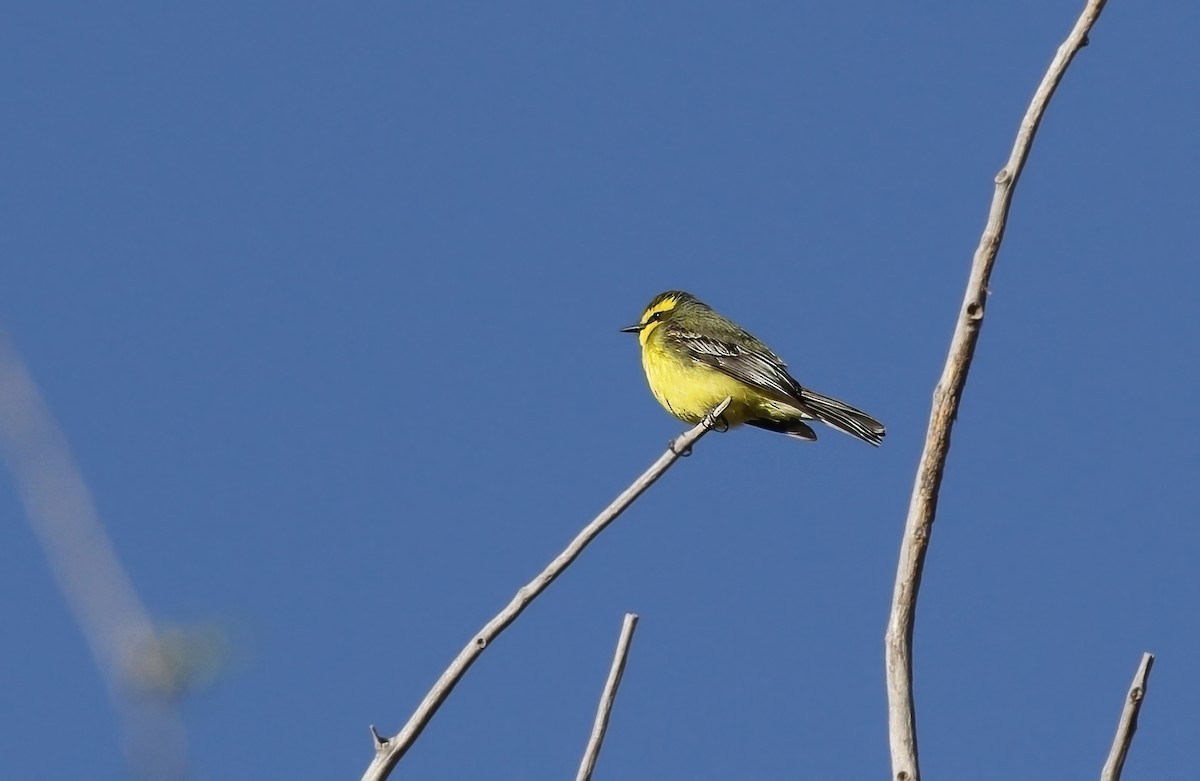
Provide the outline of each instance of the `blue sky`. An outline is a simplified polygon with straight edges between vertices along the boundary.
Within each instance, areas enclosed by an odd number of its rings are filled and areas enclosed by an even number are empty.
[[[647,393],[632,338],[618,333],[660,289],[686,288],[749,327],[787,359],[801,382],[870,410],[890,428],[879,451],[824,428],[813,446],[750,429],[711,437],[627,513],[482,657],[393,777],[400,778],[562,778],[575,772],[624,611],[642,616],[598,772],[598,778],[882,778],[888,771],[882,644],[901,529],[934,388],[997,172],[1034,88],[1083,3],[1019,0],[1006,3],[206,3],[24,3],[7,8],[0,29],[3,89],[0,319],[65,433],[125,569],[154,619],[170,625],[220,624],[232,639],[224,675],[181,703],[194,779],[357,778],[371,758],[367,724],[394,733],[460,647],[681,429]],[[1016,197],[946,476],[919,609],[915,669],[923,768],[928,778],[1089,778],[1098,774],[1141,651],[1159,654],[1126,777],[1182,778],[1195,767],[1200,646],[1197,500],[1196,172],[1200,166],[1200,7],[1186,1],[1112,2],[1052,103]],[[127,779],[115,709],[10,481],[0,481],[0,577],[6,642],[0,645],[0,777]]]

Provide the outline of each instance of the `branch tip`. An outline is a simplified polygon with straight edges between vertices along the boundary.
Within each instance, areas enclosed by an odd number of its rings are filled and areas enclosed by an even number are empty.
[[[1145,698],[1149,675],[1156,657],[1147,651],[1142,657],[1129,689],[1121,714],[1111,750],[1101,772],[1101,781],[1119,781],[1133,738],[1138,726],[1138,717]]]
[[[732,402],[732,397],[727,397],[707,414],[711,417],[713,421],[717,420],[725,412]]]
[[[576,781],[591,781],[595,767],[608,725],[617,691],[622,678],[632,639],[639,617],[633,613],[626,613],[623,620],[612,665],[601,695],[591,734],[576,777]]]

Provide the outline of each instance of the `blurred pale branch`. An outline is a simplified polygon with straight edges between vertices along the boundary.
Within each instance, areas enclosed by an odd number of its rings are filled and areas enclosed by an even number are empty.
[[[383,738],[372,726],[371,731],[375,741],[375,755],[362,777],[363,781],[380,781],[387,778],[391,771],[416,740],[445,700],[487,646],[502,632],[581,554],[583,550],[631,504],[652,485],[680,458],[689,454],[693,445],[718,424],[719,418],[731,401],[727,398],[710,412],[701,423],[676,437],[669,445],[667,451],[583,529],[567,547],[535,578],[519,589],[508,605],[482,628],[459,653],[428,693],[403,728],[391,738]]]
[[[1152,653],[1144,653],[1134,677],[1123,707],[1113,745],[1101,773],[1101,781],[1119,781],[1130,746],[1137,729],[1138,718],[1147,690],[1148,680],[1155,658]]]
[[[105,530],[81,471],[75,464],[67,442],[15,347],[0,331],[0,449],[59,588],[82,631],[121,717],[128,760],[136,775],[157,780],[183,778],[187,775],[186,736],[177,708],[177,698],[202,678],[212,677],[223,649],[224,638],[217,627],[162,629],[155,626],[119,560]]]
[[[1074,56],[1088,43],[1088,34],[1106,4],[1106,0],[1089,0],[1069,35],[1058,50],[1036,92],[1021,123],[1008,161],[995,178],[995,188],[988,218],[973,260],[962,306],[943,372],[934,393],[925,446],[920,460],[901,545],[891,612],[885,636],[885,653],[888,701],[889,740],[894,781],[920,781],[915,712],[912,689],[912,644],[917,598],[954,424],[985,313],[989,280],[1003,236],[1014,192],[1045,111]]]
[[[632,638],[638,622],[638,616],[628,612],[624,618],[612,664],[600,698],[592,731],[577,774],[577,781],[590,781],[606,732],[617,690],[622,678]]]

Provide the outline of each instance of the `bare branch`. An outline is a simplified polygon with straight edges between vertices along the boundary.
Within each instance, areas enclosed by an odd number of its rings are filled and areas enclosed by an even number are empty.
[[[1130,746],[1137,729],[1138,716],[1147,690],[1148,678],[1155,659],[1154,655],[1148,652],[1143,655],[1126,698],[1111,751],[1101,773],[1101,781],[1119,781]]]
[[[1077,52],[1088,43],[1088,34],[1106,4],[1106,0],[1089,0],[1075,25],[1050,64],[1021,123],[1009,159],[995,178],[995,189],[987,221],[972,263],[964,299],[942,375],[935,390],[925,446],[919,463],[900,552],[891,612],[885,636],[885,651],[889,715],[889,738],[894,781],[920,781],[912,685],[912,664],[911,651],[917,597],[953,427],[984,318],[989,279],[1002,240],[1013,195],[1038,128],[1052,96]]]
[[[604,738],[615,698],[624,670],[631,642],[639,617],[632,613],[626,613],[611,668],[603,690],[589,740],[577,774],[577,781],[591,781],[595,766]]]
[[[680,458],[689,454],[693,445],[714,427],[731,400],[727,398],[705,417],[704,421],[675,438],[668,447],[667,451],[579,533],[571,543],[539,574],[519,590],[507,606],[484,626],[467,644],[437,681],[400,732],[385,741],[376,740],[376,753],[361,781],[380,781],[387,778],[394,767],[409,749],[457,684],[487,646],[525,610],[582,552],[593,540]]]

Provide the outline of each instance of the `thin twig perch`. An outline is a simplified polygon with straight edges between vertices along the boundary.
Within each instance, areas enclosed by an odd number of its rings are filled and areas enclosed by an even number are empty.
[[[604,739],[616,694],[623,674],[633,634],[639,618],[636,614],[627,613],[624,618],[616,649],[610,671],[602,692],[592,730],[577,776],[577,781],[591,781],[596,762]]]
[[[1101,781],[1119,781],[1130,746],[1137,729],[1138,716],[1147,690],[1149,675],[1155,659],[1152,653],[1144,653],[1129,690],[1122,711],[1112,748],[1100,775]]]
[[[448,696],[486,647],[505,629],[581,554],[584,549],[634,501],[655,482],[680,458],[689,454],[693,445],[713,428],[730,402],[728,398],[720,404],[699,424],[675,438],[668,447],[667,451],[579,533],[571,543],[539,574],[519,590],[507,606],[484,626],[467,644],[433,686],[404,727],[395,736],[384,739],[372,726],[371,730],[375,746],[375,755],[361,781],[381,781],[389,776],[391,771],[412,745]]]
[[[985,313],[988,284],[1003,236],[1013,195],[1038,128],[1052,96],[1077,52],[1088,43],[1088,34],[1106,4],[1106,0],[1089,0],[1075,25],[1050,64],[1021,123],[1009,159],[997,175],[988,219],[973,259],[966,291],[942,375],[935,390],[925,446],[921,457],[906,522],[894,588],[893,604],[885,636],[885,645],[891,761],[894,781],[920,781],[912,681],[912,643],[917,597],[953,427]]]

